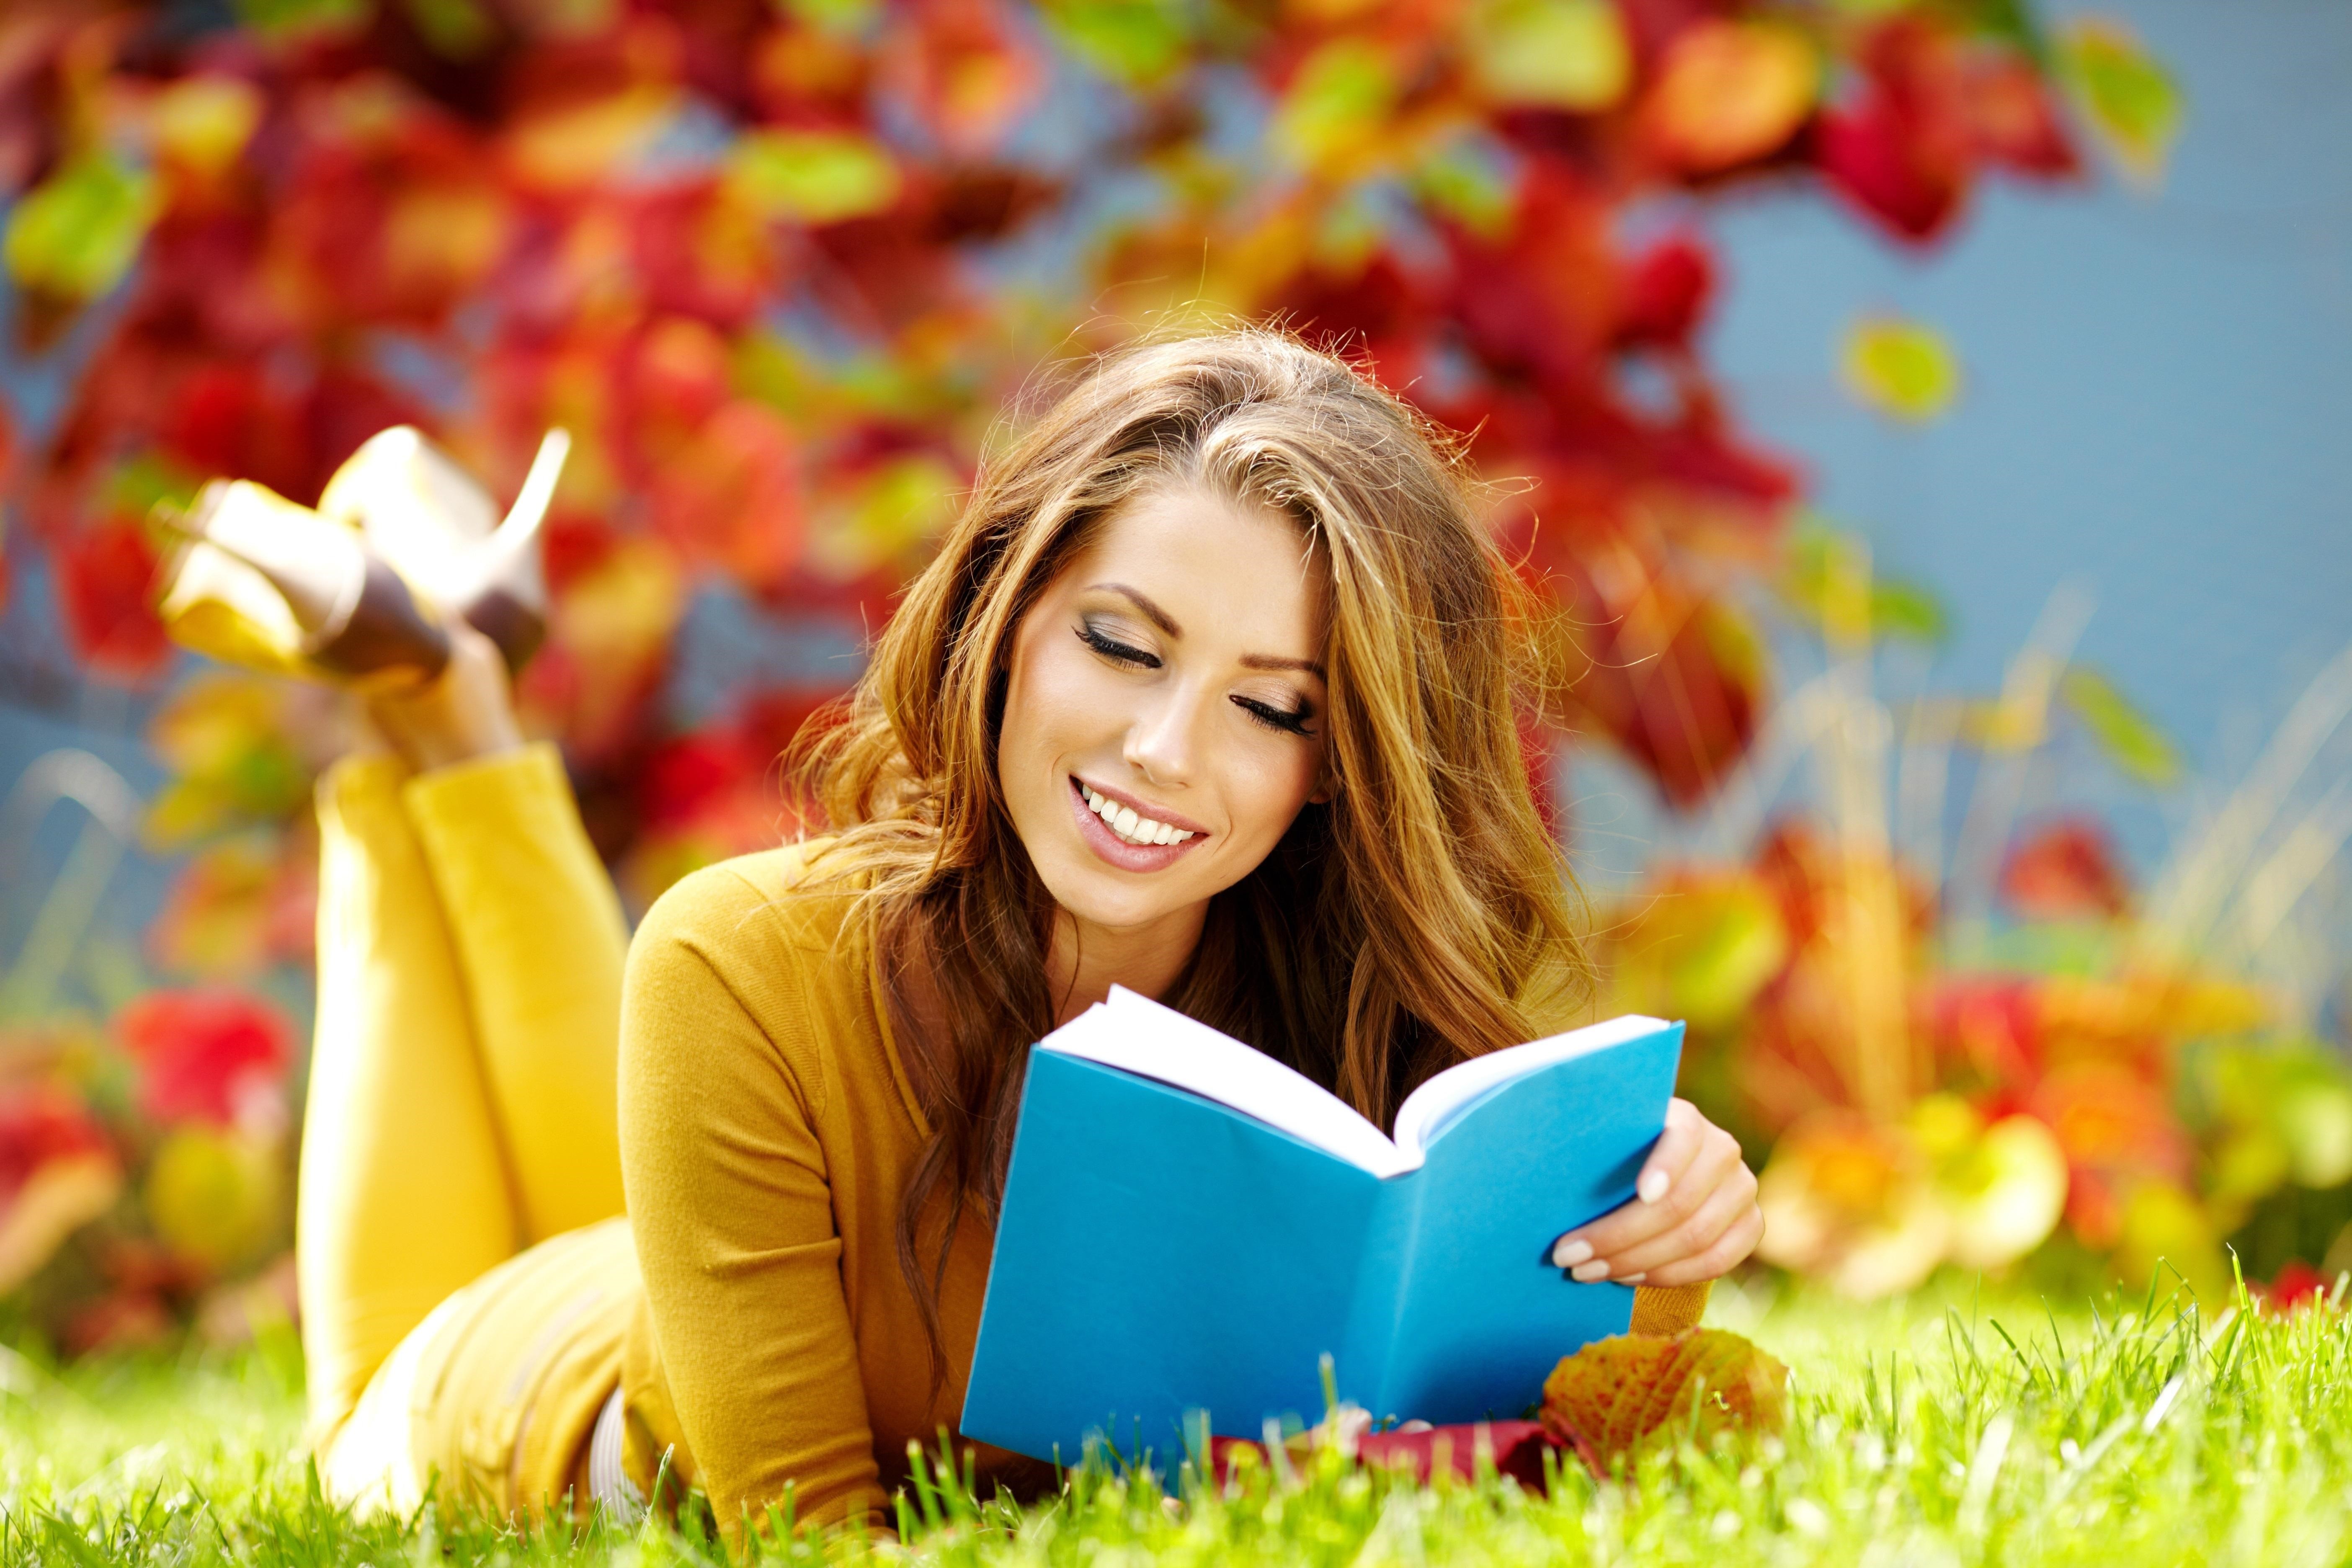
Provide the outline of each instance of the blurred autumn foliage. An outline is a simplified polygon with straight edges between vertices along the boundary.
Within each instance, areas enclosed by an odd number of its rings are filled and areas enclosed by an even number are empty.
[[[210,669],[189,678],[153,619],[152,510],[219,474],[252,479],[305,504],[369,434],[413,422],[508,494],[550,425],[578,440],[550,521],[551,636],[519,690],[529,727],[562,742],[596,840],[639,905],[692,866],[772,840],[782,818],[766,769],[802,717],[848,680],[851,665],[813,655],[689,692],[682,641],[699,624],[820,629],[849,646],[878,621],[1039,365],[1186,320],[1278,319],[1344,350],[1465,438],[1510,548],[1588,631],[1591,658],[1566,721],[1634,762],[1676,804],[1701,802],[1750,746],[1768,695],[1761,644],[1735,590],[1780,573],[1798,471],[1743,437],[1700,352],[1719,270],[1699,220],[1718,192],[1765,183],[1822,190],[1902,246],[1946,237],[1984,180],[2078,177],[2087,136],[2136,178],[2158,170],[2179,112],[2163,70],[2112,23],[2046,32],[2017,0],[292,0],[20,5],[0,18],[0,174],[14,357],[68,371],[55,416],[0,424],[10,509],[0,593],[45,583],[82,679],[169,690],[152,734],[173,780],[147,811],[149,847],[187,857],[148,956],[178,980],[234,984],[309,956],[310,779],[340,746],[340,714],[323,694]],[[68,1049],[27,1018],[0,1067],[0,1110],[55,1156],[0,1159],[0,1213],[26,1214],[33,1172],[80,1159],[78,1215],[107,1189],[89,1150],[169,1188],[117,1227],[119,1295],[176,1305],[243,1257],[245,1240],[166,1236],[181,1186],[259,1205],[275,1191],[235,1149],[285,1146],[241,1086],[289,1057],[266,1028],[237,1034],[193,1000],[125,1016]],[[1948,354],[1894,325],[1848,355],[1864,399],[1930,418],[1958,388]],[[152,1133],[185,1123],[222,1146],[166,1160]],[[81,1093],[96,1062],[146,1083],[137,1093]],[[2054,851],[2018,873],[2045,891],[2073,873]],[[1802,901],[1807,868],[1753,898]]]

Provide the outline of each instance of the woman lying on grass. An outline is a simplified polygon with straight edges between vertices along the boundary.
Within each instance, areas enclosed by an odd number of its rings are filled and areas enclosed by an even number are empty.
[[[963,1397],[1028,1046],[1122,984],[1258,1046],[1386,1125],[1410,1089],[1450,1063],[1583,1022],[1586,963],[1517,739],[1524,608],[1443,456],[1406,408],[1334,360],[1273,333],[1242,332],[1147,347],[1102,363],[996,463],[889,625],[846,708],[801,759],[832,833],[695,873],[656,903],[631,947],[551,749],[520,742],[496,651],[447,605],[447,664],[387,695],[399,637],[339,661],[372,672],[372,710],[394,752],[345,760],[321,784],[320,997],[299,1184],[304,1325],[322,1473],[337,1497],[413,1509],[430,1489],[507,1510],[645,1498],[666,1458],[731,1527],[784,1497],[810,1521],[870,1513],[900,1479],[907,1446],[952,1427]],[[1761,1226],[1736,1143],[1678,1100],[1631,1204],[1561,1239],[1554,1258],[1578,1278],[1638,1285],[1636,1327],[1668,1332],[1696,1321],[1706,1285],[1750,1252]],[[982,1483],[1050,1484],[1029,1460],[979,1447]]]

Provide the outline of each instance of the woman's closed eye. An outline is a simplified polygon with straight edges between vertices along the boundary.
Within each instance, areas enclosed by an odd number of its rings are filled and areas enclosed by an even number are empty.
[[[1147,651],[1118,640],[1091,625],[1083,625],[1076,633],[1078,639],[1097,655],[1116,664],[1140,668],[1159,668],[1161,662],[1158,657]]]
[[[1304,706],[1295,709],[1286,708],[1244,696],[1235,695],[1230,700],[1252,716],[1254,721],[1277,731],[1305,737],[1314,733],[1306,727],[1306,721],[1313,710]]]

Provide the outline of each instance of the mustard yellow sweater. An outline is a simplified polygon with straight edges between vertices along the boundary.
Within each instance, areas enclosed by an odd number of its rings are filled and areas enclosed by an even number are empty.
[[[800,886],[804,846],[747,856],[688,877],[658,901],[635,937],[624,986],[619,1095],[623,1172],[645,1292],[622,1355],[629,1469],[643,1481],[666,1447],[703,1483],[722,1521],[764,1508],[792,1485],[798,1518],[833,1521],[877,1504],[903,1474],[908,1444],[933,1445],[961,1409],[992,1239],[985,1225],[968,1217],[948,1258],[939,1300],[948,1363],[935,1384],[918,1306],[898,1262],[898,1200],[928,1132],[885,1016],[872,956],[840,893]],[[1696,1322],[1707,1293],[1703,1287],[1637,1293],[1636,1331],[1669,1333]],[[981,1485],[1035,1479],[1032,1462],[979,1445]]]

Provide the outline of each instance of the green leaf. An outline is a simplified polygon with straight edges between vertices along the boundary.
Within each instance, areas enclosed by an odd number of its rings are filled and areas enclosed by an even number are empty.
[[[1856,321],[1846,333],[1841,353],[1841,368],[1849,389],[1865,407],[1906,423],[1927,424],[1947,414],[1960,391],[1961,374],[1958,359],[1942,333],[1926,324],[1891,317],[1869,317]]]
[[[730,195],[747,208],[764,216],[820,226],[884,211],[897,201],[902,185],[898,167],[887,151],[872,140],[848,132],[761,131],[740,137],[729,157],[723,180]]]
[[[1514,178],[1504,150],[1486,137],[1465,135],[1446,140],[1412,173],[1412,187],[1426,205],[1455,221],[1473,233],[1493,241],[1507,234],[1515,200]]]
[[[2107,759],[2127,776],[2158,788],[2175,781],[2182,769],[2177,750],[2158,726],[2104,676],[2091,669],[2078,666],[2069,668],[2060,684],[2061,698],[2077,713]]]
[[[1801,525],[1790,541],[1790,565],[1780,584],[1782,599],[1812,623],[1827,626],[1833,585],[1843,573],[1869,570],[1864,546],[1853,536],[1837,531],[1816,518]],[[1874,578],[1867,588],[1871,638],[1898,637],[1920,643],[1940,643],[1949,635],[1950,616],[1941,598],[1925,585],[1900,580]]]
[[[163,203],[154,175],[100,153],[70,162],[25,197],[11,213],[0,249],[10,275],[22,286],[71,300],[87,300],[107,293],[129,273]]]
[[[1322,46],[1303,64],[1278,108],[1269,132],[1274,145],[1291,163],[1310,168],[1329,164],[1356,151],[1381,129],[1396,101],[1399,87],[1395,67],[1384,52],[1366,41],[1349,37]]]
[[[375,15],[373,0],[233,0],[238,19],[260,32],[281,37],[314,33],[357,31]]]
[[[2106,17],[2088,16],[2073,19],[2060,33],[2059,58],[2076,102],[2102,142],[2128,175],[2146,185],[2159,183],[2184,117],[2184,100],[2169,73],[2126,25]]]
[[[779,7],[804,25],[837,37],[856,37],[867,33],[880,14],[880,0],[778,0]]]
[[[478,56],[494,41],[497,26],[478,0],[406,0],[408,14],[427,46],[446,58],[463,60]]]
[[[1189,7],[1174,0],[1044,0],[1039,12],[1049,32],[1070,53],[1099,73],[1129,86],[1146,86],[1170,75],[1185,61],[1194,38],[1194,23]]]
[[[1927,644],[1941,643],[1949,634],[1949,616],[1944,603],[1930,590],[1917,584],[1897,581],[1880,581],[1873,584],[1871,604],[1874,625],[1885,636]]]

